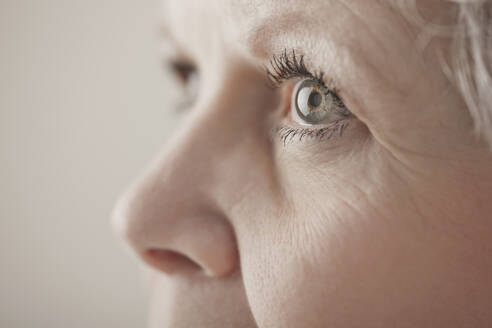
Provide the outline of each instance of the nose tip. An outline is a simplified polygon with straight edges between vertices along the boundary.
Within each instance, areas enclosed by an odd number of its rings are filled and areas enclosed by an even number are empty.
[[[148,216],[149,206],[142,206],[146,201],[137,196],[126,193],[116,204],[111,215],[111,222],[112,228],[116,235],[148,265],[153,268],[168,275],[179,275],[201,274],[211,277],[223,277],[233,272],[236,268],[238,261],[238,255],[236,243],[232,229],[225,218],[216,214],[204,214],[205,210],[200,214],[191,215],[183,214],[179,218],[171,216],[171,212],[152,210],[153,216]]]

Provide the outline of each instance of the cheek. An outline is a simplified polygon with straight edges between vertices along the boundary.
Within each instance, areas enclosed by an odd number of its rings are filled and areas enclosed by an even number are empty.
[[[286,185],[286,189],[295,193],[288,195],[283,205],[265,212],[266,204],[256,207],[263,210],[254,214],[255,233],[245,233],[240,235],[242,270],[246,290],[253,313],[260,327],[297,327],[300,321],[306,327],[315,327],[328,324],[347,323],[354,311],[353,300],[360,299],[360,289],[356,286],[362,279],[368,279],[368,275],[381,275],[382,267],[374,269],[374,265],[385,250],[376,235],[389,235],[377,221],[376,210],[371,208],[356,185],[346,183],[347,177],[358,173],[349,169],[345,170],[346,176],[328,174],[329,170],[323,170],[325,176],[317,176],[312,169],[294,165],[292,161],[282,161],[291,165],[285,168],[282,179]],[[362,315],[365,309],[361,308],[358,315]],[[361,254],[360,250],[365,250],[365,254]],[[360,210],[365,213],[362,218]]]
[[[466,295],[481,290],[474,282],[469,256],[461,250],[461,245],[421,219],[402,182],[392,176],[389,170],[370,171],[374,164],[364,163],[354,167],[336,168],[331,176],[328,169],[323,169],[323,176],[317,176],[314,171],[288,168],[284,180],[296,186],[280,208],[273,208],[268,204],[257,204],[258,211],[251,210],[251,226],[255,233],[238,231],[240,241],[242,272],[249,303],[260,327],[298,327],[301,321],[305,327],[370,327],[393,326],[395,322],[405,322],[413,326],[426,327],[433,323],[441,325],[441,320],[461,320],[468,314],[462,311],[467,306]],[[481,292],[479,297],[486,296],[488,292]]]
[[[306,201],[311,204],[324,200],[302,195],[302,204],[294,215],[285,214],[274,218],[279,223],[266,226],[258,233],[250,235],[248,240],[243,240],[244,250],[242,254],[242,270],[245,287],[253,313],[260,327],[298,327],[299,321],[306,327],[344,326],[351,323],[356,325],[363,318],[368,321],[373,314],[370,303],[379,302],[380,309],[386,307],[384,299],[376,301],[381,293],[381,287],[391,275],[389,265],[396,262],[399,254],[385,246],[398,243],[398,235],[387,231],[375,215],[368,214],[364,217],[346,204],[348,200],[334,199],[330,200],[331,205],[324,208],[316,206],[305,206]]]
[[[375,240],[378,230],[376,226],[370,229],[366,226],[341,222],[340,216],[327,214],[325,209],[304,206],[293,216],[286,215],[274,218],[282,223],[266,227],[246,241],[249,247],[242,254],[242,272],[249,301],[254,315],[260,327],[297,327],[300,321],[306,327],[313,327],[345,324],[350,322],[352,315],[357,314],[358,318],[364,315],[364,307],[357,308],[356,303],[364,299],[369,303],[372,294],[371,287],[365,286],[366,292],[358,286],[362,282],[379,280],[385,270],[384,264],[378,263],[378,258],[394,256],[386,253],[382,244]],[[358,214],[347,209],[337,213],[344,214],[343,220],[357,220]]]

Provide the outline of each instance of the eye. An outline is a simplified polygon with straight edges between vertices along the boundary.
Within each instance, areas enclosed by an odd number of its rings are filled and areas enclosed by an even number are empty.
[[[172,72],[173,72],[180,81],[180,82],[184,84],[188,84],[189,82],[193,77],[193,76],[197,74],[197,70],[195,66],[192,64],[184,62],[176,61],[172,61],[170,64]]]
[[[344,118],[351,114],[345,107],[340,99],[335,92],[329,89],[315,79],[304,79],[296,84],[293,90],[291,104],[291,114],[295,122],[301,125],[313,125],[328,124]]]
[[[196,101],[198,97],[199,91],[199,77],[198,70],[196,66],[190,63],[182,61],[175,60],[168,63],[168,66],[172,74],[176,79],[179,85],[178,88],[182,91],[177,94],[177,98],[175,102],[178,109],[183,109],[190,108]]]
[[[273,87],[278,88],[284,87],[284,83],[294,80],[298,81],[293,88],[284,89],[290,99],[284,108],[288,111],[288,119],[278,124],[277,131],[284,144],[296,138],[300,141],[306,138],[329,139],[333,136],[342,136],[344,131],[355,116],[350,112],[338,94],[337,88],[326,86],[323,72],[314,73],[306,67],[303,55],[298,56],[294,50],[289,54],[286,49],[281,55],[273,55],[265,70],[267,78]]]

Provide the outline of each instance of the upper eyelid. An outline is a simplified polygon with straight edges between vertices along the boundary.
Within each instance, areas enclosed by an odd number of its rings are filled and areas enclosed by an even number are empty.
[[[304,58],[306,57],[302,54],[297,54],[295,48],[288,52],[286,48],[281,54],[273,54],[267,66],[265,66],[265,72],[269,81],[273,83],[273,85],[278,87],[281,83],[292,78],[299,77],[310,78],[317,81],[322,85],[325,84],[323,80],[324,75],[322,72],[314,73],[306,66]]]
[[[308,67],[304,60],[305,56],[304,54],[298,54],[295,49],[290,50],[284,49],[282,53],[272,55],[268,65],[263,67],[269,81],[272,85],[272,87],[276,88],[280,87],[283,83],[293,78],[305,78],[314,80],[326,88],[331,95],[335,97],[341,107],[346,107],[341,96],[340,98],[340,91],[333,79],[326,79],[323,71],[314,71]]]
[[[298,53],[295,49],[290,50],[284,49],[281,53],[272,55],[270,60],[267,65],[264,65],[263,68],[268,80],[273,88],[277,88],[287,81],[294,78],[305,78],[314,80],[329,90],[330,92],[338,97],[339,91],[340,91],[333,79],[327,78],[325,73],[321,70],[313,69],[305,60],[306,56],[302,52]]]

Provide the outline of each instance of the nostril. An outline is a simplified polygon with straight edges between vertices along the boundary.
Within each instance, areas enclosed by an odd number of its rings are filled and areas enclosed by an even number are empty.
[[[148,249],[143,255],[144,260],[151,266],[167,274],[169,274],[202,271],[203,269],[200,265],[185,255],[178,252],[172,250],[162,249]]]

